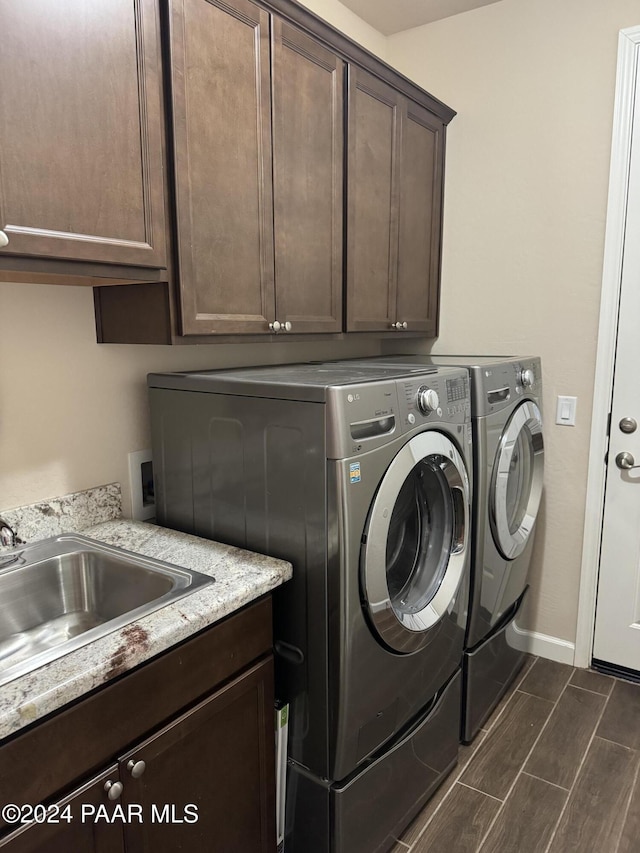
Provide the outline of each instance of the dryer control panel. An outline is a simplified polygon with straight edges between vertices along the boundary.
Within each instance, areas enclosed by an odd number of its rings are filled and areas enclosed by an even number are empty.
[[[541,362],[538,356],[520,359],[504,360],[474,366],[472,373],[474,385],[474,417],[485,416],[515,405],[524,399],[532,399],[539,404],[542,391]]]

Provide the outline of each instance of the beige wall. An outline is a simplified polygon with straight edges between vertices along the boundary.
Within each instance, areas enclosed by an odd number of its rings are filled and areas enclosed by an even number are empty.
[[[0,283],[0,510],[113,481],[122,483],[126,514],[130,506],[127,453],[150,447],[145,375],[150,371],[195,369],[379,353],[379,344],[375,341],[226,345],[182,347],[102,346],[96,344],[91,289],[68,287]],[[384,54],[386,39],[336,0],[307,0],[305,5],[371,51]]]
[[[114,481],[122,483],[126,514],[129,510],[128,453],[150,447],[146,384],[146,373],[154,371],[211,368],[379,353],[379,345],[375,341],[214,345],[176,347],[108,345],[95,344],[92,289],[69,287],[0,283],[0,510]]]
[[[638,0],[507,0],[386,39],[335,0],[305,0],[307,6],[458,110],[448,135],[441,335],[433,351],[538,353],[544,362],[547,453],[546,493],[534,558],[532,596],[524,627],[573,641],[575,632],[610,143],[618,29],[640,23]],[[364,354],[378,350],[375,342],[297,344],[219,345],[187,348],[100,346],[95,343],[91,291],[77,288],[0,284],[0,509],[115,480],[122,482],[128,502],[126,454],[150,445],[145,383],[146,372]],[[578,395],[578,422],[575,429],[553,425],[556,394]]]
[[[533,562],[532,595],[521,626],[574,642],[575,636],[606,209],[618,31],[640,23],[638,0],[504,0],[498,3],[389,38],[388,61],[459,111],[448,132],[441,335],[432,351],[527,353],[542,355],[545,386],[546,488]],[[557,394],[578,396],[577,425],[573,428],[554,425]]]
[[[387,39],[384,35],[365,22],[338,0],[299,0],[300,3],[360,44],[381,58],[386,60]]]

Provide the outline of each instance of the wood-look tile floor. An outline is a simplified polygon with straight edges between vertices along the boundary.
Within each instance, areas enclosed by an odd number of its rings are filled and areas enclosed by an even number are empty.
[[[472,745],[461,746],[458,765],[399,840],[392,853],[610,853],[639,853],[640,845],[640,685],[541,659],[531,658]]]

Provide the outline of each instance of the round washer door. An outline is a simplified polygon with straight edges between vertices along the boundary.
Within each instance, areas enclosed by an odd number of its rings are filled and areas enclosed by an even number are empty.
[[[364,599],[373,627],[384,644],[397,652],[412,653],[429,643],[429,632],[451,609],[464,573],[469,534],[469,483],[464,461],[449,437],[435,431],[427,431],[412,438],[397,454],[383,476],[371,507],[365,533],[361,566]]]
[[[492,477],[490,497],[490,519],[495,542],[503,557],[513,561],[524,549],[534,526],[541,498],[544,462],[544,448],[541,412],[533,401],[524,401],[512,414],[503,432],[496,455]]]

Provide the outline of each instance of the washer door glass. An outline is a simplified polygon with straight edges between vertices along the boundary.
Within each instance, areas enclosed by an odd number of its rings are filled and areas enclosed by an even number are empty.
[[[509,420],[501,438],[494,466],[490,501],[492,530],[496,544],[504,557],[508,559],[515,559],[525,548],[534,526],[540,502],[542,487],[544,451],[541,412],[533,401],[525,401],[515,411]]]
[[[463,576],[468,535],[469,485],[464,463],[454,444],[441,433],[427,432],[413,438],[396,456],[381,482],[369,515],[362,561],[364,596],[372,623],[384,643],[396,651],[409,652],[417,650],[428,642],[428,632],[450,609]]]

